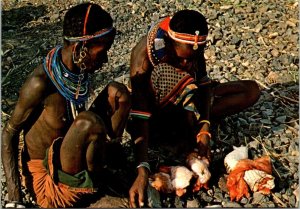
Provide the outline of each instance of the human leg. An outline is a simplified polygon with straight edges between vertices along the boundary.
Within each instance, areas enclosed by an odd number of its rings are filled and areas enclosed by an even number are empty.
[[[103,122],[100,117],[93,113],[89,111],[84,111],[79,114],[75,119],[73,123],[65,136],[60,149],[60,159],[61,167],[62,171],[72,175],[77,173],[83,170],[87,170],[92,173],[97,171],[102,167],[101,162],[103,162],[103,157],[105,149],[106,137],[106,133],[105,126]]]
[[[106,126],[108,134],[109,134],[110,138],[116,138],[121,137],[125,127],[128,117],[131,105],[130,94],[126,86],[120,83],[116,82],[110,82],[97,97],[91,106],[90,111],[91,111],[99,115],[103,120]]]
[[[214,101],[212,106],[211,113],[212,117],[214,118],[222,116],[225,116],[237,113],[246,108],[254,104],[258,100],[260,95],[260,91],[258,85],[255,81],[249,80],[244,80],[240,81],[234,81],[220,84],[214,87]]]

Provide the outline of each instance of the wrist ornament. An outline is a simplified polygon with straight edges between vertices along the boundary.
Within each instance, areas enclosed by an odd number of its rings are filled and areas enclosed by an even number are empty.
[[[16,128],[12,127],[12,126],[8,121],[7,124],[5,128],[7,132],[13,135],[15,135],[18,131]]]
[[[140,163],[137,167],[137,169],[141,167],[147,168],[150,173],[151,171],[150,166],[148,162],[140,162]]]
[[[198,123],[200,124],[204,124],[204,123],[208,124],[209,128],[210,126],[210,121],[208,120],[202,120]]]
[[[205,135],[209,136],[209,138],[210,140],[212,136],[211,135],[208,131],[200,131],[197,135],[197,143],[201,142],[201,139],[199,138],[201,135]]]

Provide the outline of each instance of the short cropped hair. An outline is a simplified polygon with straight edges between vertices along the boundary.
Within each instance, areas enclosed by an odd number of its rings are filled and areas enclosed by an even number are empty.
[[[75,6],[69,9],[66,13],[64,18],[63,29],[63,36],[76,37],[86,35],[92,35],[102,29],[112,27],[113,23],[113,21],[109,13],[107,12],[103,9],[99,5],[91,3],[84,3]],[[83,32],[84,24],[88,8],[91,5],[86,24],[86,34],[83,34]]]
[[[176,32],[183,33],[192,34],[190,35],[195,35],[195,31],[199,31],[201,33],[198,35],[207,35],[208,33],[208,28],[207,24],[206,19],[201,13],[194,10],[182,10],[177,12],[176,12],[172,18],[169,25],[170,29]]]

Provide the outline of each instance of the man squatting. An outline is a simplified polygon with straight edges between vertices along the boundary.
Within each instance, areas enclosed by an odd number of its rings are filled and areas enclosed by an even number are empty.
[[[18,166],[18,155],[19,135],[22,129],[24,133],[24,148],[22,152],[22,172],[26,186],[32,193],[38,205],[47,208],[70,207],[83,200],[85,195],[92,194],[97,190],[98,184],[97,177],[103,166],[105,148],[110,139],[121,138],[130,109],[130,96],[126,87],[122,84],[115,82],[110,82],[98,96],[88,110],[87,104],[90,88],[89,74],[91,75],[108,61],[107,52],[113,43],[116,32],[111,16],[97,4],[86,3],[75,6],[68,10],[65,16],[63,26],[63,46],[58,46],[51,50],[43,61],[29,76],[23,85],[19,93],[19,98],[11,117],[4,127],[2,134],[2,161],[6,178],[9,202],[4,206],[19,208],[25,207],[22,201],[20,176]]]

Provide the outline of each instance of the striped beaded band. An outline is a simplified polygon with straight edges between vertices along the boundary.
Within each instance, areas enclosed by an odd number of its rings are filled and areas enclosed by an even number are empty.
[[[144,167],[148,169],[150,173],[151,171],[150,166],[148,162],[141,162],[137,167],[137,168]]]
[[[147,112],[139,111],[135,110],[131,110],[130,112],[130,116],[136,118],[144,119],[147,120],[151,117],[151,113]]]
[[[96,38],[99,38],[108,34],[115,29],[113,28],[115,27],[110,27],[112,28],[106,28],[99,31],[92,35],[86,35],[78,37],[69,37],[65,36],[64,39],[71,42],[85,41]]]
[[[194,45],[193,49],[196,50],[198,47],[198,45],[202,45],[206,43],[206,41],[207,35],[199,35],[199,31],[195,31],[195,35],[188,34],[184,33],[180,33],[173,31],[169,26],[168,31],[168,35],[174,40],[181,43],[186,44],[190,44]]]
[[[202,120],[198,123],[200,124],[205,123],[209,125],[210,127],[210,121],[206,120]]]
[[[208,131],[201,131],[197,134],[197,143],[199,143],[201,141],[200,138],[198,138],[200,135],[206,135],[211,139],[212,136],[211,135]]]

